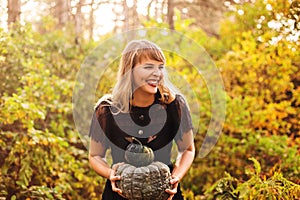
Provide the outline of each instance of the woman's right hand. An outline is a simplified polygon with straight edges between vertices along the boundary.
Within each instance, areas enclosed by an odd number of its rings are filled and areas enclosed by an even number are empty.
[[[125,197],[122,194],[122,190],[118,188],[117,189],[116,182],[117,180],[121,180],[121,176],[117,176],[115,175],[118,168],[120,166],[125,163],[116,163],[118,164],[114,164],[111,169],[109,179],[111,181],[112,191],[117,192],[120,196]]]

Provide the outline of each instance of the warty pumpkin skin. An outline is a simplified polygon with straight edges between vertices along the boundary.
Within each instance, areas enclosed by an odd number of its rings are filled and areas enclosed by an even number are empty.
[[[171,174],[168,166],[160,162],[153,162],[147,166],[137,167],[126,163],[120,166],[116,170],[116,175],[121,176],[121,180],[116,182],[117,187],[121,189],[124,196],[130,200],[166,200],[170,195],[164,191],[168,188],[171,189],[171,185],[170,182],[171,178]]]

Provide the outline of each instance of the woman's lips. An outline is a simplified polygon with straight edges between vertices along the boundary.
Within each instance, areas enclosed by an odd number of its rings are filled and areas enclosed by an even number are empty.
[[[158,81],[156,80],[149,80],[147,81],[146,81],[148,85],[150,85],[152,87],[157,87],[158,83]]]

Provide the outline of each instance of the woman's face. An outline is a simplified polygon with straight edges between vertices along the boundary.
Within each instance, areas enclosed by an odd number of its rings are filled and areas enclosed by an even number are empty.
[[[141,62],[136,64],[133,69],[133,70],[134,92],[142,92],[150,94],[154,94],[157,92],[158,86],[163,77],[164,66],[163,62],[158,61],[150,59],[143,59]]]

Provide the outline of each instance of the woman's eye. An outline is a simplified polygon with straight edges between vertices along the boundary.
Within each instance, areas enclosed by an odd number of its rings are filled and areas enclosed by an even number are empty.
[[[143,67],[146,69],[152,69],[154,67],[150,65],[147,65]]]
[[[159,66],[153,65],[144,65],[144,69],[150,69],[159,68],[157,69],[162,70],[166,67],[163,65],[157,65]]]

